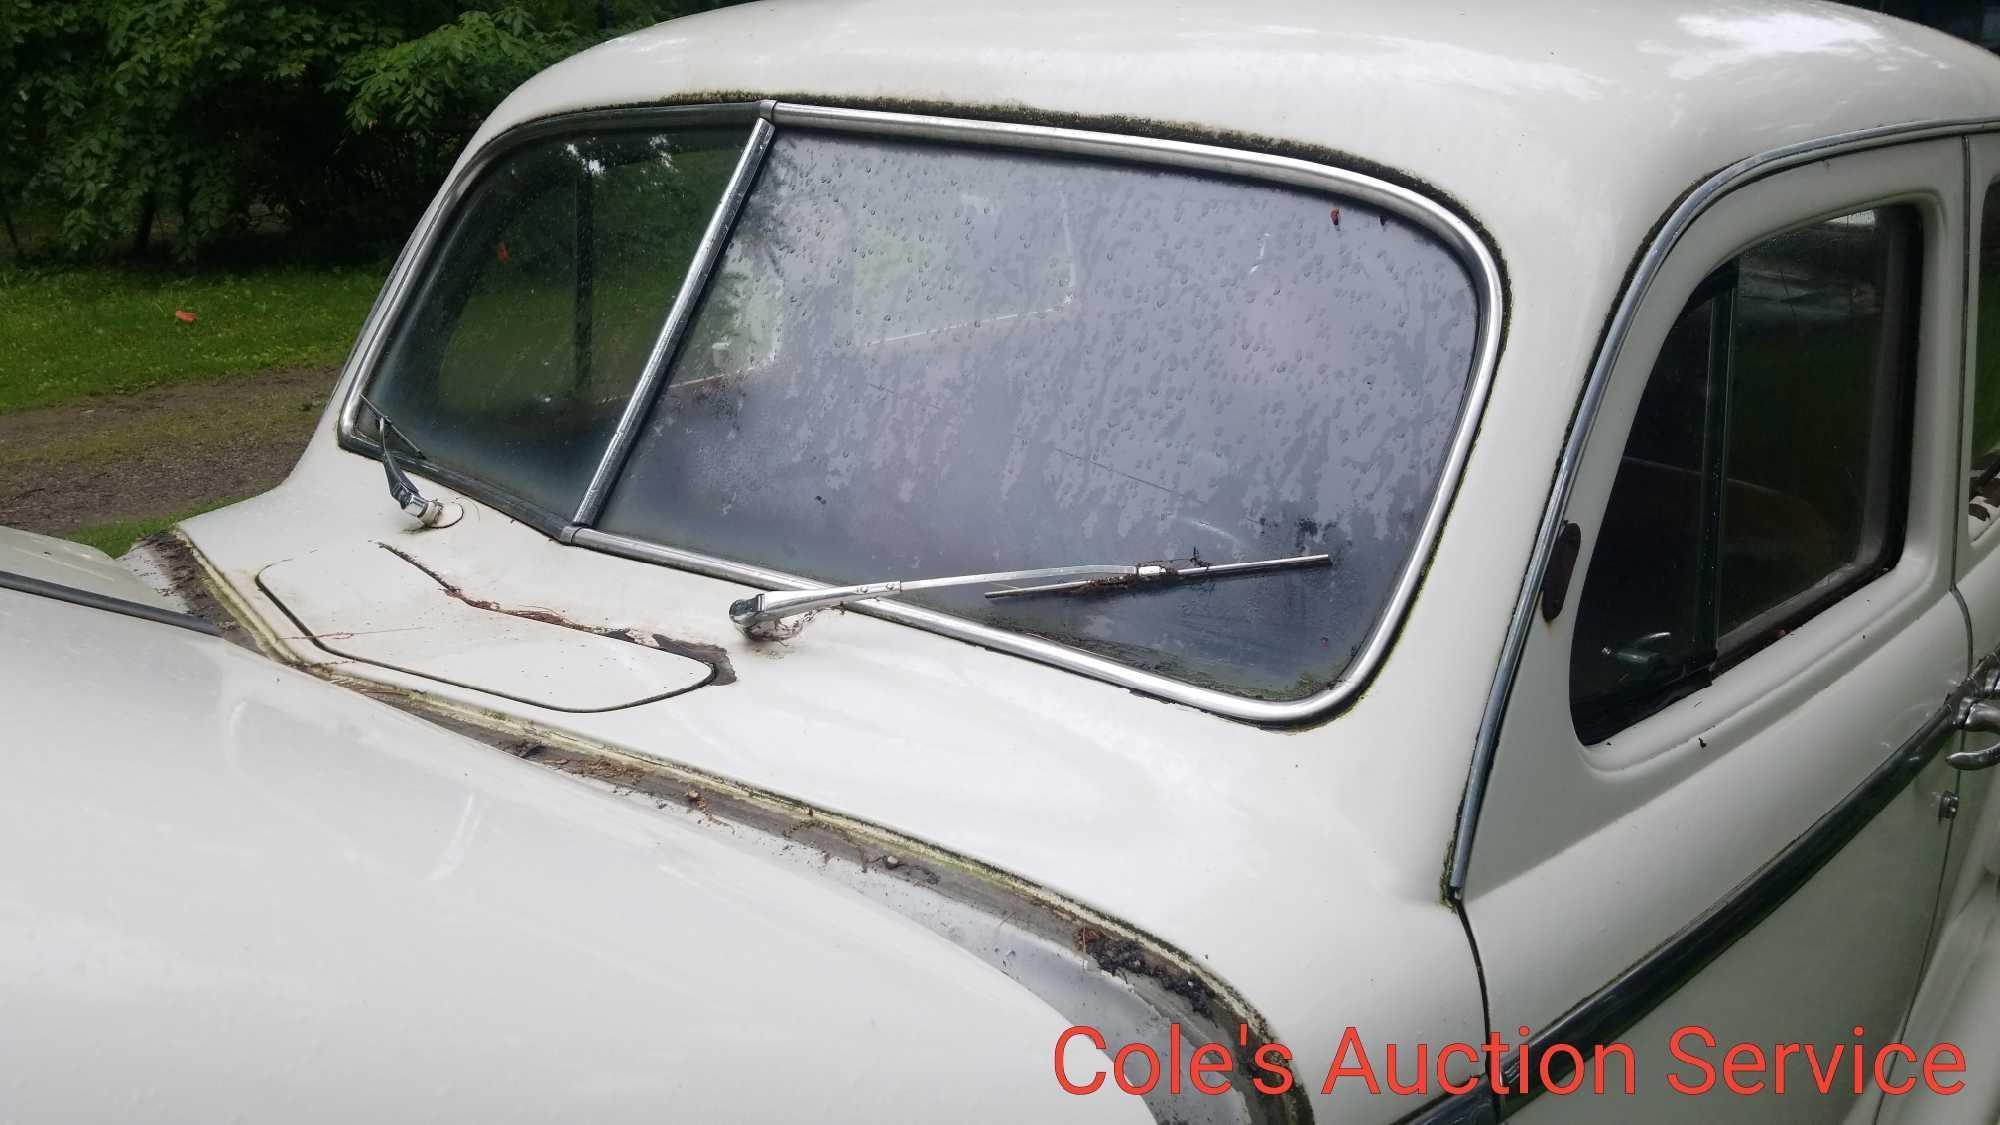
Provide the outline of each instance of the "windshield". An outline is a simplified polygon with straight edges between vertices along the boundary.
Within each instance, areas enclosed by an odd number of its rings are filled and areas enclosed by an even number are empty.
[[[907,600],[984,623],[1047,638],[1185,682],[1267,699],[1300,699],[1336,682],[1381,617],[1432,499],[1471,382],[1478,323],[1475,289],[1454,253],[1410,221],[1345,197],[1184,170],[1002,149],[785,129],[778,133],[600,522],[602,530],[837,584],[1122,560],[1229,562],[1328,553],[1331,565],[1237,579],[1038,598],[987,599],[977,587],[921,590]]]
[[[543,510],[573,512],[599,462],[748,134],[747,127],[654,131],[607,131],[527,146],[496,161],[459,208],[443,252],[425,270],[411,308],[388,340],[368,395],[424,452],[429,462],[493,484]]]

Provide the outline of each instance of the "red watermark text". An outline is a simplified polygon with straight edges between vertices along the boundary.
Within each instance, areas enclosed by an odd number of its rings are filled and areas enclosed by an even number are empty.
[[[1302,1068],[1286,1044],[1257,1040],[1239,1023],[1234,1043],[1192,1040],[1176,1022],[1163,1043],[1112,1042],[1088,1024],[1069,1027],[1056,1040],[1053,1055],[1054,1078],[1064,1091],[1079,1096],[1110,1090],[1143,1097],[1157,1092],[1220,1095],[1246,1089],[1276,1097],[1315,1080],[1318,1092],[1331,1095],[1345,1082],[1374,1094],[1422,1095],[1461,1094],[1484,1088],[1497,1095],[1637,1093],[1642,1060],[1629,1044],[1535,1043],[1525,1026],[1512,1044],[1494,1031],[1482,1042],[1366,1044],[1355,1026],[1345,1027],[1324,1070]],[[1942,1096],[1964,1088],[1965,1057],[1958,1046],[1945,1041],[1922,1048],[1894,1041],[1870,1049],[1862,1026],[1852,1028],[1852,1039],[1831,1042],[1723,1043],[1705,1027],[1689,1024],[1670,1035],[1662,1065],[1666,1088],[1678,1095],[1790,1093],[1861,1094],[1871,1089],[1902,1096],[1921,1087]]]

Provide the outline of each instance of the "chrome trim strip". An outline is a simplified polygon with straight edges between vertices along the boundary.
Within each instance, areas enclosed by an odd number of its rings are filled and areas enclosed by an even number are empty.
[[[1797,893],[1907,788],[1958,732],[1954,719],[1973,684],[1969,679],[1878,767],[1834,807],[1785,848],[1677,934],[1570,1009],[1531,1040],[1531,1051],[1538,1056],[1558,1042],[1581,1048],[1587,1058],[1591,1045],[1614,1042]],[[1502,1117],[1519,1109],[1541,1093],[1539,1086],[1527,1093],[1503,1096]],[[1519,1054],[1502,1069],[1507,1089],[1518,1086]]]
[[[1963,380],[1970,379],[1974,359],[1968,334],[1976,336],[1979,295],[1975,290],[1972,272],[1975,256],[1972,251],[1976,214],[1972,178],[1973,154],[1969,134],[1959,138],[1961,168],[1960,185],[1960,203],[1968,229],[1961,239],[1961,272],[1959,292],[1963,314],[1957,341],[1957,370]],[[1968,532],[1952,535],[1950,572],[1955,597],[1959,578],[1971,564],[1971,557],[1961,555],[1961,548],[1969,548],[1976,533]],[[1953,496],[1952,507],[1964,519],[1971,500],[1970,480],[1966,472],[1958,473],[1958,487]],[[1960,465],[1969,467],[1974,451],[1965,435],[1965,414],[1972,414],[1965,407],[1961,398],[1961,436]],[[1969,610],[1966,614],[1969,652],[1973,632]]]
[[[1968,678],[1895,752],[1808,829],[1690,924],[1581,1001],[1530,1040],[1529,1050],[1538,1057],[1560,1042],[1588,1054],[1591,1046],[1616,1041],[1800,890],[1918,777],[1957,731],[1954,720],[1963,701],[1977,692],[1978,674]],[[1415,1121],[1491,1120],[1492,1097],[1484,1083],[1476,1090],[1433,1102]],[[1503,1119],[1526,1106],[1544,1091],[1537,1085],[1528,1092],[1502,1095],[1498,1116]],[[1517,1051],[1502,1067],[1502,1086],[1512,1092],[1518,1085],[1520,1057]]]
[[[1499,1120],[1500,1113],[1496,1097],[1482,1086],[1462,1094],[1444,1096],[1429,1103],[1417,1111],[1399,1120],[1398,1125],[1492,1125]]]
[[[577,526],[592,525],[603,508],[614,476],[623,466],[644,417],[692,320],[692,315],[770,145],[774,131],[771,121],[761,116],[752,123],[751,133],[689,264],[685,276],[600,461],[572,519]]]
[[[66,585],[0,569],[0,588],[177,627],[214,636],[220,636],[220,630],[212,623],[194,615]]]
[[[1100,158],[1120,158],[1256,179],[1347,196],[1387,210],[1424,228],[1455,252],[1466,269],[1479,307],[1480,326],[1465,403],[1431,503],[1378,623],[1340,681],[1308,697],[1284,702],[1246,698],[1140,671],[1070,647],[911,606],[891,604],[853,605],[851,610],[896,621],[1080,673],[1139,692],[1244,721],[1277,725],[1310,720],[1341,708],[1362,690],[1379,666],[1414,597],[1456,491],[1487,400],[1499,352],[1504,315],[1499,264],[1487,246],[1465,221],[1429,197],[1363,174],[1286,157],[1199,144],[1061,128],[782,103],[769,111],[778,127],[794,126],[1017,148]],[[574,534],[575,545],[768,588],[796,590],[817,588],[822,584],[755,566],[582,528]]]
[[[367,318],[343,368],[337,436],[340,446],[374,459],[379,457],[378,444],[357,432],[361,392],[374,370],[390,326],[401,316],[418,278],[438,247],[443,228],[477,180],[501,157],[532,141],[602,126],[628,128],[709,125],[766,119],[768,103],[747,102],[706,105],[583,111],[546,118],[516,127],[487,143],[460,166],[424,214],[401,253]],[[572,513],[546,512],[527,522],[539,528],[567,527]],[[475,483],[470,489],[455,481],[453,486],[483,501],[488,500],[487,486]],[[437,466],[413,466],[422,476],[439,476]]]
[[[1498,744],[1500,730],[1524,653],[1536,600],[1547,569],[1586,444],[1633,318],[1668,255],[1695,220],[1727,192],[1791,167],[1855,151],[2000,128],[2000,117],[1901,124],[1852,132],[1782,147],[1743,159],[1707,177],[1686,194],[1659,225],[1619,299],[1590,372],[1557,471],[1484,708],[1444,878],[1445,894],[1462,900],[1479,817]]]
[[[776,863],[803,866],[938,934],[1044,1001],[1069,1023],[1093,1025],[1111,1044],[1148,1043],[1162,1059],[1169,1058],[1177,1023],[1187,1044],[1238,1041],[1228,1094],[1175,1093],[1166,1081],[1141,1098],[1157,1119],[1191,1125],[1312,1125],[1309,1083],[1297,1081],[1281,1096],[1258,1093],[1252,1058],[1261,1045],[1277,1041],[1263,1013],[1195,955],[1029,879],[871,821],[812,805],[669,759],[633,753],[568,732],[524,731],[492,712],[401,688],[380,692],[382,701],[539,766],[607,787],[650,814],[690,815]]]

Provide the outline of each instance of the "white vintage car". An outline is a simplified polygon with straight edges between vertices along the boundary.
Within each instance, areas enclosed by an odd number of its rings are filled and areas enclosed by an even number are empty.
[[[2000,61],[1943,35],[1832,3],[1541,5],[1015,3],[947,11],[911,0],[773,1],[688,18],[596,48],[529,81],[486,122],[394,269],[307,454],[281,488],[185,524],[128,561],[226,637],[536,763],[506,760],[157,622],[47,623],[61,644],[14,648],[41,787],[13,806],[5,862],[62,879],[8,892],[6,1100],[40,1117],[212,1118],[240,1103],[302,1117],[1292,1121],[1992,1121],[2000,1111],[2000,814],[1986,770],[2000,750]]]

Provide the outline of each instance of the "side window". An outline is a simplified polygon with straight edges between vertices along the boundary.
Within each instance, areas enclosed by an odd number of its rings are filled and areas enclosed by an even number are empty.
[[[1742,659],[1894,564],[1900,550],[1905,502],[1921,225],[1913,208],[1895,205],[1822,221],[1767,239],[1720,268],[1695,292],[1669,333],[1645,389],[1618,471],[1578,606],[1571,661],[1571,709],[1579,737],[1594,743],[1709,682],[1716,671]]]
[[[531,144],[504,157],[485,173],[458,208],[443,249],[428,266],[406,312],[392,331],[367,394],[423,451],[429,462],[483,480],[546,510],[566,514],[575,508],[619,419],[748,135],[743,127],[662,133],[631,131],[584,135]]]
[[[1972,416],[1972,510],[1973,528],[1975,535],[2000,517],[2000,182],[1986,189],[1979,239],[1976,338]]]

